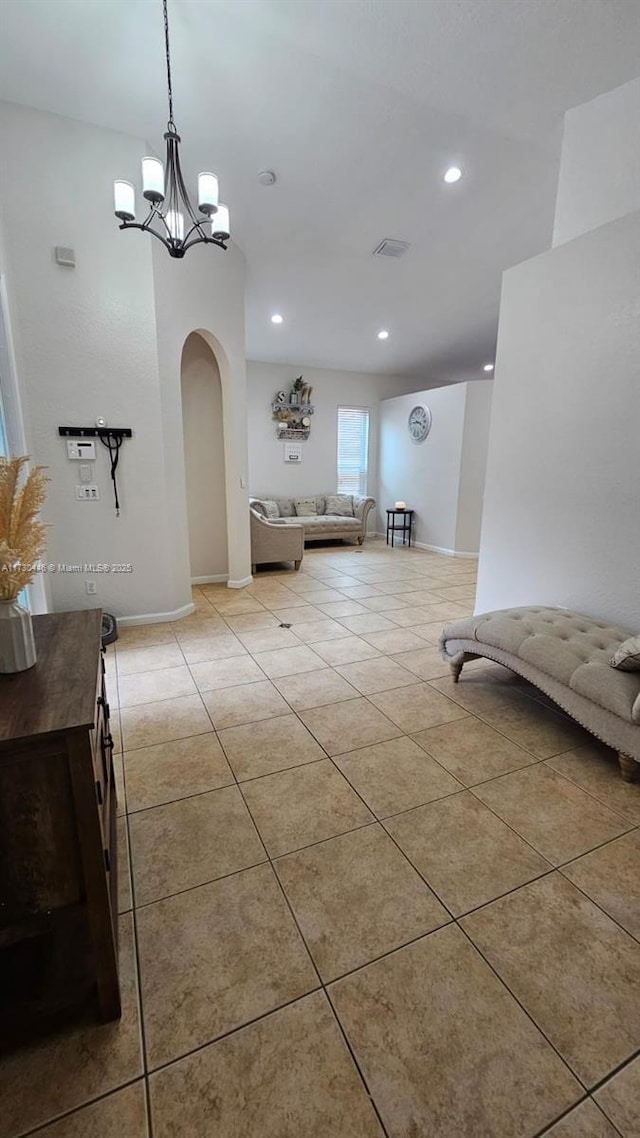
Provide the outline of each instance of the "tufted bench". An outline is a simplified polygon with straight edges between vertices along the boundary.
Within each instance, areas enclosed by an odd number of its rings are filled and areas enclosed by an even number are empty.
[[[500,610],[462,619],[444,629],[440,643],[443,658],[448,661],[456,683],[466,661],[480,657],[489,658],[515,671],[550,697],[566,712],[595,736],[618,751],[621,777],[634,782],[640,775],[640,671],[622,671],[610,665],[611,656],[633,633],[568,610],[546,607],[527,607]]]

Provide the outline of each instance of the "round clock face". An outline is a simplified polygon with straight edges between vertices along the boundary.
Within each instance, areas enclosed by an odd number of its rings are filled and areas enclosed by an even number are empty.
[[[412,440],[419,442],[423,441],[427,436],[431,428],[432,420],[431,412],[429,408],[421,405],[417,405],[411,411],[408,418],[408,429]]]

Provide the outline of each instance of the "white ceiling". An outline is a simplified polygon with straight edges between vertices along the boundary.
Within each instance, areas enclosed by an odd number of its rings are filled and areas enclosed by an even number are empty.
[[[190,180],[202,167],[216,170],[232,214],[234,236],[247,258],[247,355],[254,359],[404,375],[428,384],[483,376],[482,365],[493,357],[502,270],[550,246],[563,111],[634,78],[639,73],[640,7],[634,0],[170,0],[175,112]],[[166,112],[161,0],[0,0],[0,97],[143,136],[161,153]],[[371,258],[371,252],[383,236],[411,242],[402,262]],[[454,162],[464,168],[464,180],[449,188],[442,181],[443,170]],[[257,184],[256,173],[266,166],[277,171],[278,185],[268,190]],[[268,319],[273,311],[283,312],[285,324],[275,328]],[[391,332],[383,344],[375,336],[382,326]]]

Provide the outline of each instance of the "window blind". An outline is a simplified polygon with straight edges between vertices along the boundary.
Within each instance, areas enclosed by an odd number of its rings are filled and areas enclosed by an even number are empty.
[[[338,407],[337,457],[337,492],[344,493],[367,494],[367,485],[369,414],[368,410],[357,408]]]

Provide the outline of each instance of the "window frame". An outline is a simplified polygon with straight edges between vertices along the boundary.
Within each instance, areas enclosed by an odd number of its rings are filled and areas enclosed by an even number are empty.
[[[337,493],[354,494],[365,497],[368,493],[370,436],[371,422],[371,415],[370,408],[362,405],[338,404],[336,415],[336,479]],[[365,464],[351,474],[352,486],[341,485],[341,472],[344,479],[346,470],[341,469],[340,429],[342,412],[356,412],[361,415],[364,426],[364,438],[360,440],[360,456]],[[353,482],[357,476],[358,482],[358,487],[353,487]]]

